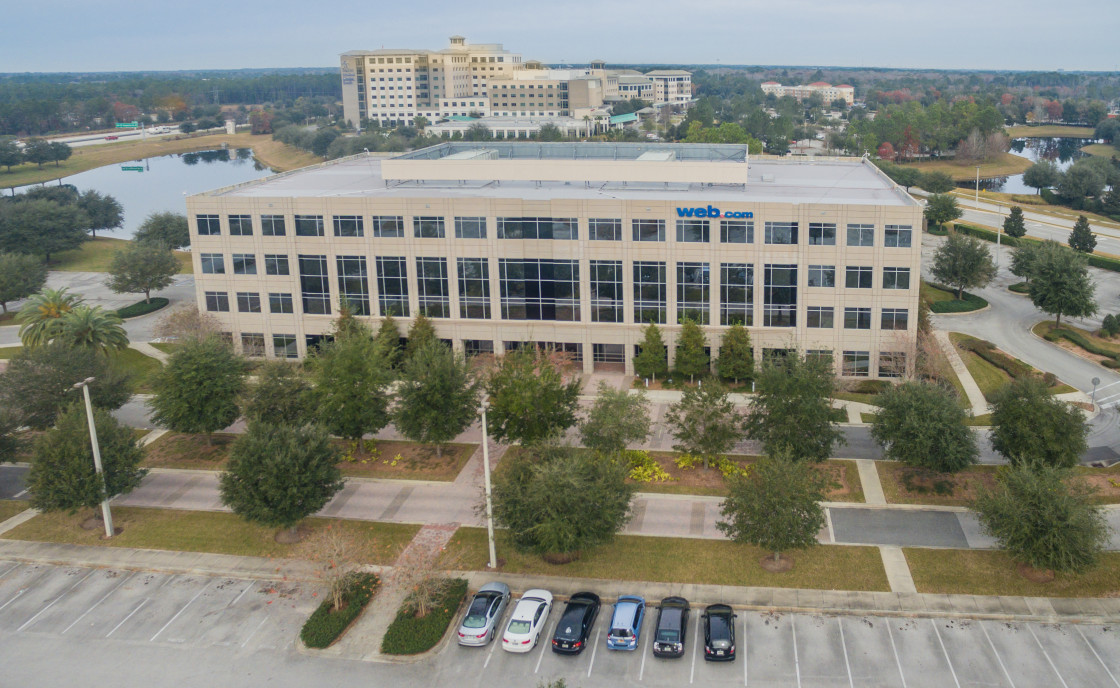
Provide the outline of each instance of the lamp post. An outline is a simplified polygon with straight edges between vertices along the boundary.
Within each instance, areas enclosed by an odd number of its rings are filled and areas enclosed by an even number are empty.
[[[480,404],[485,490],[485,505],[489,554],[488,568],[496,570],[497,564],[492,507],[492,499],[491,476],[488,446],[487,418],[488,400],[484,398]]]
[[[1098,384],[1099,386],[1100,380],[1098,377],[1094,377],[1091,381],[1093,386],[1092,395],[1092,405],[1095,406],[1095,397]]]
[[[89,429],[95,469],[103,496],[101,507],[105,528],[105,538],[111,538],[114,534],[114,530],[107,487],[104,480],[102,465],[88,385],[93,382],[95,378],[91,377],[72,385],[73,389],[82,389]]]

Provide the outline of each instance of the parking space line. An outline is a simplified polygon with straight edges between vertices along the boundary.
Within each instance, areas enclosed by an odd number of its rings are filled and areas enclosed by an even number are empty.
[[[500,624],[495,624],[495,630],[491,636],[489,652],[483,666],[484,670],[488,666],[495,651],[497,646],[496,643],[501,641],[496,641],[495,638]]]
[[[1075,628],[1082,639],[1086,644],[1102,666],[1108,674],[1113,683],[1120,688],[1120,682],[1118,682],[1116,678],[1092,645],[1087,639],[1086,637],[1078,626],[1074,625],[1073,627]]]
[[[1011,688],[1015,688],[1015,684],[1002,660],[1002,659],[982,621],[978,621],[978,624],[983,632],[1001,668],[1011,687]]]
[[[129,619],[141,609],[151,598],[146,598],[141,601],[139,605],[115,626],[105,637],[108,638],[117,630]]]
[[[23,497],[28,494],[28,489],[25,489],[14,495],[13,499],[19,499]]]
[[[795,667],[795,672],[798,688],[801,688],[801,680],[799,666],[799,660],[797,644],[795,621],[794,617],[790,615],[790,623],[792,632]]]
[[[1053,662],[1038,638],[1030,624],[1024,624],[1036,642],[1040,650],[1055,673],[1064,688],[1069,688],[1063,677],[1061,676]]]
[[[826,516],[826,521],[830,544],[834,544],[836,543],[832,519],[831,516],[831,510],[825,507],[824,511]]]
[[[851,671],[849,659],[846,648],[846,642],[841,618],[837,616],[838,625],[839,629],[843,655],[844,655],[845,665],[849,681],[850,688],[854,688],[854,683]]]
[[[27,589],[23,587],[23,589],[18,590],[14,596],[2,605],[0,605],[0,610],[3,610],[7,606],[13,602],[25,593]]]
[[[930,619],[931,625],[934,629],[940,646],[942,650],[957,688],[961,688],[959,681],[956,674],[950,657],[947,651],[938,628],[937,623],[933,618]]]
[[[744,686],[748,686],[748,672],[747,633],[747,626],[746,617],[744,613],[742,634],[740,637],[740,646],[742,651],[739,653],[743,660],[744,676]]]
[[[644,673],[644,668],[646,660],[646,656],[651,652],[651,645],[652,641],[650,636],[647,633],[646,650],[642,651],[639,649],[642,653],[639,676],[639,681],[642,680]],[[643,616],[643,626],[644,624],[644,614]]]
[[[178,618],[201,594],[207,590],[209,586],[209,582],[205,586],[196,593],[194,597],[193,597],[154,635],[152,637],[149,642],[154,642],[158,636]]]
[[[228,604],[226,606],[227,609],[233,606],[251,589],[255,587],[256,583],[255,581],[250,581],[249,585],[232,601]]]
[[[92,568],[88,573],[63,592],[57,596],[48,604],[23,624],[16,630],[17,634],[32,623],[42,614],[48,610],[86,579],[95,572]]]
[[[541,650],[534,670],[534,674],[538,674],[545,653],[551,643],[547,641],[542,644],[538,638],[538,642],[541,646]],[[545,626],[542,630],[542,634],[548,639],[553,634],[547,633],[550,625],[547,621]],[[551,607],[549,610],[549,615],[551,615]],[[552,624],[553,629],[556,624]]]
[[[135,575],[135,571],[127,576],[115,587],[107,593],[78,617],[59,634],[64,634],[80,621],[83,618],[115,592]]]
[[[696,657],[698,653],[700,643],[695,642],[699,632],[699,616],[697,614],[695,628],[693,636],[694,640],[693,643],[696,647],[697,652],[692,652],[692,664],[690,674],[690,684],[694,683],[694,678],[696,663]]]
[[[906,682],[901,663],[899,657],[894,639],[890,621],[888,620],[886,624],[888,632],[888,635],[896,663],[898,667],[903,688],[907,688]]]
[[[14,563],[10,568],[6,570],[1,574],[0,573],[0,578],[2,578],[16,568],[17,568],[21,565],[18,563]]]
[[[591,655],[590,661],[587,672],[587,677],[590,677],[595,659],[597,650],[601,636],[601,628],[596,631],[595,641],[593,645],[593,649]]]
[[[261,628],[268,619],[267,613],[240,646],[243,650],[246,646],[259,629]]]

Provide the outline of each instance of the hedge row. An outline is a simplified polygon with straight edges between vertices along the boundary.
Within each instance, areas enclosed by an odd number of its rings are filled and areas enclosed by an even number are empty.
[[[1015,283],[1009,286],[1009,290],[1015,293],[1022,294],[1029,294],[1029,285],[1025,282],[1018,282],[1020,283]]]
[[[956,222],[956,231],[992,242],[996,242],[996,234],[994,230],[977,227]],[[1094,254],[1087,255],[1089,265],[1095,267],[1120,273],[1120,259]],[[1035,239],[1009,237],[1004,233],[1001,240],[1002,244],[1013,247],[1017,247],[1028,241],[1039,242]]]
[[[1034,374],[1034,369],[1030,366],[997,350],[994,344],[986,340],[968,339],[960,342],[961,348],[971,351],[998,368],[1003,370],[1014,379],[1028,377]]]
[[[359,573],[351,575],[347,582],[342,598],[343,607],[339,611],[331,612],[333,602],[327,597],[311,615],[302,628],[300,635],[302,641],[308,648],[325,648],[334,642],[360,613],[373,596],[379,584],[378,575],[370,573]]]
[[[1048,341],[1055,342],[1062,338],[1066,339],[1089,352],[1106,358],[1101,364],[1109,368],[1120,368],[1120,355],[1111,350],[1102,347],[1080,332],[1060,327],[1050,329],[1045,336]]]
[[[156,297],[151,299],[150,303],[142,301],[116,310],[117,315],[124,319],[136,317],[156,311],[168,305],[169,301],[167,298],[160,297]]]
[[[381,650],[382,654],[403,655],[414,655],[428,651],[440,642],[453,618],[457,615],[459,607],[467,592],[467,580],[455,579],[427,616],[418,619],[404,604],[388,628],[382,642]]]

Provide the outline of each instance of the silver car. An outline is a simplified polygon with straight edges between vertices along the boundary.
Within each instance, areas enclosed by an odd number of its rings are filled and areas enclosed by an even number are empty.
[[[510,589],[506,584],[499,582],[489,582],[481,587],[472,598],[458,630],[458,641],[461,646],[482,646],[488,644],[497,634],[498,625],[510,599]]]

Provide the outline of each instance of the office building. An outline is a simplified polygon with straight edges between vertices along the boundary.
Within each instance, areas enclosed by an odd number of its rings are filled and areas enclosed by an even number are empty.
[[[815,82],[807,85],[793,86],[784,86],[778,82],[771,81],[761,83],[761,88],[765,94],[773,94],[778,97],[791,96],[801,101],[815,94],[819,95],[826,106],[839,99],[844,100],[850,107],[854,102],[854,89],[851,85],[843,84],[834,86],[826,82]]]

